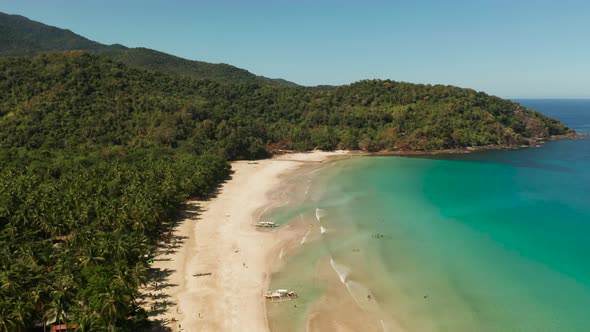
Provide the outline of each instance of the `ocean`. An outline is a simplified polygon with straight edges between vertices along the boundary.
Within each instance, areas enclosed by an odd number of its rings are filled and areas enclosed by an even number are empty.
[[[293,194],[298,196],[292,203],[270,212],[269,218],[279,223],[306,228],[305,237],[283,259],[283,267],[272,276],[271,287],[293,289],[299,293],[298,300],[267,304],[271,331],[455,331],[590,331],[590,151],[590,136],[582,139],[550,141],[538,148],[426,157],[359,157],[335,161],[292,179]],[[517,100],[522,104],[554,117],[581,133],[590,132],[590,100]]]

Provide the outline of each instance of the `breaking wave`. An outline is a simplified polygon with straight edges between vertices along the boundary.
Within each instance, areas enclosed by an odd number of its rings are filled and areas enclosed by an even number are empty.
[[[316,213],[315,213],[317,221],[320,222],[321,222],[321,218],[325,217],[326,215],[326,214],[325,210],[318,208],[316,208]]]
[[[341,281],[345,286],[353,299],[358,306],[361,307],[361,305],[353,293],[353,292],[350,286],[350,281],[346,280],[351,271],[350,268],[347,267],[343,265],[336,263],[332,257],[331,256],[330,261],[331,265],[335,271],[338,275]]]
[[[310,227],[303,237],[300,243],[300,244],[304,244],[307,240],[307,236],[308,236],[311,230],[311,227]]]
[[[330,258],[330,263],[333,268],[338,275],[340,279],[343,284],[346,284],[346,279],[350,272],[349,268],[343,265],[341,265],[335,262],[333,258]]]

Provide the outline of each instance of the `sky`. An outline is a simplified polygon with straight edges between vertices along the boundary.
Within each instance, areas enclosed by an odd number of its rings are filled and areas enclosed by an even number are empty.
[[[590,98],[590,1],[570,0],[461,0],[322,1],[296,0],[203,1],[109,0],[94,1],[76,0],[0,0],[0,11],[24,16],[43,23],[71,30],[90,39],[107,44],[117,43],[132,47],[146,47],[194,60],[231,64],[263,76],[286,79],[303,85],[346,84],[363,79],[379,78],[418,83],[447,84],[470,88],[506,98]]]

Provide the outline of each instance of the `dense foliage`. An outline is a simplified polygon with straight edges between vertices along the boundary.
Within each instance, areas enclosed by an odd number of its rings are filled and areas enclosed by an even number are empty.
[[[136,306],[137,288],[146,278],[146,258],[167,221],[173,218],[180,204],[190,196],[208,196],[214,193],[216,186],[229,176],[228,159],[265,157],[277,149],[309,150],[314,148],[426,150],[495,144],[508,145],[525,144],[529,139],[567,133],[568,129],[556,121],[511,102],[466,89],[375,80],[334,88],[281,87],[256,84],[225,84],[209,80],[197,80],[137,70],[107,58],[83,52],[68,52],[0,60],[0,331],[17,331],[46,320],[76,322],[85,330],[141,330],[143,311]]]
[[[156,71],[169,74],[175,74],[195,78],[210,79],[222,82],[230,82],[253,83],[283,86],[294,86],[297,84],[281,79],[271,79],[253,74],[243,69],[226,64],[215,64],[199,61],[192,61],[154,50],[143,48],[130,48],[120,45],[106,45],[90,40],[71,31],[43,24],[18,15],[11,15],[0,12],[0,56],[11,56],[34,55],[43,52],[55,51],[84,50],[105,55],[135,68]]]
[[[108,56],[131,67],[164,73],[203,79],[209,79],[224,83],[243,83],[282,86],[297,86],[297,84],[281,79],[272,79],[261,76],[257,76],[243,69],[227,64],[214,64],[201,61],[188,60],[161,52],[145,48],[128,48],[120,46],[109,46],[96,53]]]
[[[412,150],[430,150],[495,144],[506,145],[527,144],[527,139],[567,133],[568,129],[556,121],[512,102],[471,90],[439,85],[434,86],[375,80],[329,89],[271,87],[252,84],[227,85],[207,80],[193,80],[135,70],[109,59],[80,52],[70,52],[63,54],[44,55],[31,58],[8,58],[0,60],[0,117],[0,142],[5,147],[18,147],[37,150],[72,149],[84,150],[94,146],[127,146],[140,147],[165,146],[199,153],[211,151],[229,159],[263,157],[269,147],[300,150],[337,148],[375,150],[391,149]]]
[[[39,325],[45,322],[77,322],[84,331],[122,330],[137,331],[145,324],[145,313],[136,304],[138,287],[146,280],[146,256],[151,250],[164,222],[173,218],[179,205],[190,196],[207,196],[212,194],[217,183],[227,177],[229,170],[226,162],[218,157],[174,152],[166,149],[129,151],[112,149],[84,155],[70,153],[24,152],[29,158],[16,159],[5,164],[0,172],[0,331],[20,331],[26,326]]]

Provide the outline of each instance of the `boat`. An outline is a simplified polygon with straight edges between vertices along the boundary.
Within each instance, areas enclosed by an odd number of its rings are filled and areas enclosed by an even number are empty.
[[[256,227],[263,227],[270,228],[279,227],[274,222],[266,221],[261,221],[255,224]]]
[[[265,298],[271,300],[271,302],[276,302],[289,301],[298,298],[298,294],[293,291],[292,291],[285,289],[277,289],[275,290],[269,291],[265,294]]]

